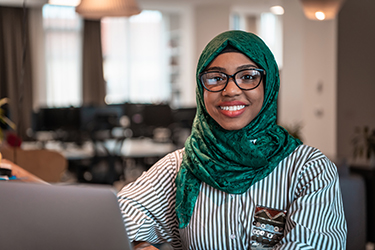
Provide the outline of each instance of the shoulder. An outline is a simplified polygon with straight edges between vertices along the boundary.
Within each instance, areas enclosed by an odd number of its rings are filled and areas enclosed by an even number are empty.
[[[306,145],[300,145],[288,156],[282,161],[283,164],[294,165],[302,170],[307,167],[320,166],[335,167],[335,165],[329,160],[327,156],[322,153],[319,149]]]
[[[124,199],[130,199],[140,200],[144,199],[149,200],[158,196],[163,194],[169,196],[174,194],[173,190],[175,190],[175,180],[179,167],[180,163],[182,159],[182,154],[183,150],[177,150],[173,152],[166,155],[153,165],[150,169],[146,171],[139,177],[134,181],[128,184],[122,188],[118,194],[119,198]]]
[[[285,172],[291,177],[295,180],[300,181],[308,179],[313,179],[319,176],[324,176],[330,180],[334,180],[337,176],[337,168],[333,162],[325,155],[318,149],[307,145],[300,145],[288,156],[283,160],[279,164],[277,168],[281,171]]]
[[[284,168],[288,169],[289,174],[296,182],[297,186],[301,188],[306,185],[313,189],[315,188],[319,188],[323,186],[331,185],[333,183],[337,182],[338,178],[338,173],[337,168],[333,162],[325,155],[318,149],[310,146],[304,145],[299,145],[289,156],[283,160],[280,164]]]
[[[306,145],[303,145],[305,144],[299,146],[288,156],[299,160],[308,161],[320,159],[328,159],[320,150],[314,147]]]
[[[167,173],[172,175],[176,175],[179,170],[183,158],[184,150],[185,149],[180,149],[175,151],[168,154],[157,162],[150,168],[149,172],[153,172],[154,171],[158,172],[162,172],[165,174]]]

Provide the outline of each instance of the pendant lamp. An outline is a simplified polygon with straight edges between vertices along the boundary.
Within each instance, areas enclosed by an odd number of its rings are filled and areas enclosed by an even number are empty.
[[[334,19],[339,11],[344,1],[345,0],[301,0],[305,16],[309,19],[314,20],[325,20]]]
[[[136,1],[137,0],[81,0],[80,4],[76,8],[76,12],[86,19],[98,20],[104,17],[110,16],[114,17],[119,16],[126,16],[128,17],[134,15],[139,14],[141,11]]]

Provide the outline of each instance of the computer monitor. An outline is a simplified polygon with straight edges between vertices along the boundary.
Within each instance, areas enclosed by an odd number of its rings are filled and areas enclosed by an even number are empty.
[[[173,123],[172,112],[170,106],[167,104],[159,104],[157,105],[145,105],[143,115],[144,113],[144,123],[148,126],[155,127],[153,128],[162,127],[166,128],[168,127]]]
[[[119,120],[123,113],[123,108],[120,106],[114,106],[107,105],[103,106],[85,106],[81,107],[80,118],[81,130],[90,132],[94,131],[103,130],[109,130],[115,127],[119,126]]]
[[[181,108],[173,110],[173,122],[178,126],[185,128],[191,128],[196,114],[196,107],[189,107],[187,108]]]
[[[76,131],[80,129],[80,108],[74,107],[70,107],[68,108],[41,108],[38,112],[34,112],[32,116],[33,124],[33,131],[54,131],[59,130],[72,131]]]

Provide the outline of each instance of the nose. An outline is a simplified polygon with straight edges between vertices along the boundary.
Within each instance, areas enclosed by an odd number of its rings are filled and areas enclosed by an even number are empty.
[[[241,94],[242,91],[236,84],[233,77],[230,77],[228,81],[228,83],[225,88],[222,92],[223,95],[229,96],[233,96]]]

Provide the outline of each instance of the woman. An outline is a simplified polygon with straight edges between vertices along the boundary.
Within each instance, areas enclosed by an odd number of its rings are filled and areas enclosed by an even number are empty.
[[[191,134],[185,144],[185,148],[174,152],[163,158],[137,180],[123,188],[118,195],[125,223],[131,240],[155,243],[169,242],[176,249],[345,249],[346,227],[337,172],[333,163],[317,149],[304,145],[276,124],[277,98],[279,87],[279,76],[277,64],[271,52],[261,39],[253,34],[241,31],[228,31],[217,36],[206,46],[199,59],[197,70],[197,111]]]

